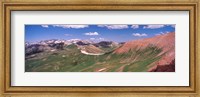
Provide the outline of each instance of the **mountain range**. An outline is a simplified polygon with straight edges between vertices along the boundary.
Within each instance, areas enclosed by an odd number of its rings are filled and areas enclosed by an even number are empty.
[[[171,32],[163,35],[158,35],[154,37],[136,40],[128,41],[123,43],[119,43],[111,41],[106,41],[94,42],[87,40],[76,39],[64,40],[60,40],[54,39],[41,41],[36,43],[32,43],[26,42],[25,45],[25,71],[28,72],[175,72],[175,33]]]

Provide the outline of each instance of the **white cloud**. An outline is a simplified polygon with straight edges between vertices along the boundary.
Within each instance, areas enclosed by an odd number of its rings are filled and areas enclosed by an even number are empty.
[[[134,33],[131,35],[140,37],[147,36],[147,34],[143,33],[139,34],[141,33]]]
[[[174,28],[175,28],[175,24],[171,25],[170,26]]]
[[[90,40],[95,40],[95,38],[90,38]]]
[[[100,37],[99,40],[106,40],[104,38]]]
[[[63,34],[66,36],[73,36],[70,34]]]
[[[143,27],[143,29],[153,29],[162,28],[166,25],[158,25],[154,24],[156,25],[148,25]]]
[[[98,27],[105,27],[109,29],[124,29],[128,28],[128,25],[98,25]]]
[[[64,25],[60,24],[62,25],[52,25],[53,27],[57,27],[68,28],[72,28],[76,29],[85,28],[89,26],[87,25]]]
[[[42,27],[46,28],[50,27],[47,25],[41,25]]]
[[[98,32],[87,32],[89,33],[84,33],[84,35],[94,36],[95,35],[99,35]]]
[[[89,39],[95,42],[104,41],[107,39],[100,37],[98,38],[91,38]]]
[[[176,25],[174,24],[170,24],[165,26],[171,26],[169,27],[175,28]]]
[[[132,25],[131,28],[135,29],[139,28],[139,25]]]
[[[162,35],[163,35],[171,32],[167,31],[164,31],[166,32],[160,32],[154,35],[157,35],[155,36]]]
[[[163,32],[160,32],[162,35],[166,33]]]

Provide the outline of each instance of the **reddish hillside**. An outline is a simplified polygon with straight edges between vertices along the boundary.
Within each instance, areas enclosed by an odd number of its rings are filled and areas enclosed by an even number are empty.
[[[150,45],[153,45],[159,48],[162,48],[162,52],[158,55],[164,54],[164,56],[162,56],[162,57],[158,62],[157,60],[155,64],[158,64],[152,68],[149,69],[149,71],[153,71],[154,70],[161,65],[169,65],[175,58],[175,33],[173,32],[170,33],[164,34],[165,35],[160,35],[150,38],[143,39],[130,41],[125,43],[123,46],[117,49],[116,49],[114,53],[120,54],[123,53],[127,53],[129,50],[134,49],[143,49]]]

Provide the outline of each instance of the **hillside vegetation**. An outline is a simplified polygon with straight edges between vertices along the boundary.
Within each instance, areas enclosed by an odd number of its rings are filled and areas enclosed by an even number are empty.
[[[169,33],[169,34],[157,36],[152,38],[145,39],[127,42],[123,44],[110,43],[104,42],[97,44],[88,44],[80,43],[78,44],[74,43],[67,45],[61,44],[50,47],[46,45],[44,46],[37,45],[38,49],[32,47],[26,48],[28,52],[26,56],[25,67],[25,72],[145,72],[149,71],[156,72],[171,72],[175,71],[175,56],[174,43],[175,45],[174,37],[175,39],[174,33]],[[81,50],[89,53],[100,54],[98,55],[88,55],[81,52]]]

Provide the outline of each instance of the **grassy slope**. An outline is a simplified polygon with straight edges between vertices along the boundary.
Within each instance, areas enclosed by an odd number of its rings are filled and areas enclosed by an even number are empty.
[[[129,72],[141,72],[146,71],[151,67],[155,65],[155,63],[154,62],[160,59],[162,55],[158,57],[158,55],[162,50],[157,48],[157,47],[152,46],[148,46],[148,47],[142,50],[131,50],[127,53],[121,54],[114,54],[111,52],[104,55],[95,56],[87,55],[82,54],[78,48],[74,45],[69,45],[71,46],[68,46],[63,50],[52,52],[45,52],[37,54],[37,57],[30,59],[26,60],[25,63],[25,68],[26,72],[35,72],[33,71],[42,72],[50,72],[54,71],[69,72],[92,72],[100,70],[104,72],[114,72],[118,71]]]

